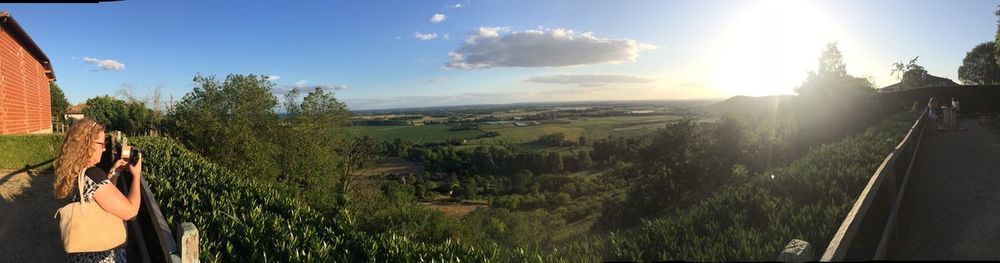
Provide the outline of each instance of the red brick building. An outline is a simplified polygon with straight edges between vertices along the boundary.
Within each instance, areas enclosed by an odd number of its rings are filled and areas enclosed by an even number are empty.
[[[7,11],[2,11],[0,15],[0,134],[50,133],[52,129],[49,82],[55,80],[54,72],[47,57]]]

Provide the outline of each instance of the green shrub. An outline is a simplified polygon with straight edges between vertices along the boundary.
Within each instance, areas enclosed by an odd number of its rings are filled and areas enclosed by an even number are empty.
[[[201,260],[208,262],[353,262],[470,261],[474,262],[487,261],[559,261],[553,258],[524,250],[506,251],[492,245],[476,248],[450,239],[437,243],[427,243],[415,241],[405,236],[392,233],[371,234],[357,229],[354,217],[349,211],[340,217],[329,218],[277,189],[248,178],[244,178],[185,149],[178,143],[164,138],[136,137],[132,143],[144,150],[144,174],[170,226],[175,226],[183,222],[192,222],[198,227],[201,239]]]
[[[861,133],[835,143],[822,145],[812,149],[801,158],[788,165],[763,172],[727,186],[713,196],[673,215],[643,222],[639,227],[612,234],[605,240],[608,251],[605,260],[673,260],[698,261],[772,261],[787,242],[794,238],[810,241],[820,254],[832,237],[870,177],[885,157],[903,137],[912,123],[914,115],[900,113]]]
[[[0,165],[0,169],[22,169],[26,166],[34,166],[40,164],[47,163],[39,167],[32,169],[47,169],[51,167],[52,163],[47,161],[53,160],[58,153],[61,146],[63,137],[61,135],[49,134],[42,134],[38,135],[6,135],[0,136]]]

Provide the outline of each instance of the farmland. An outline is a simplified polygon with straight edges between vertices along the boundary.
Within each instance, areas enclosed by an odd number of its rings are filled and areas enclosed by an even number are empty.
[[[517,126],[513,124],[505,124],[485,125],[481,126],[481,130],[498,132],[499,136],[492,138],[484,138],[471,141],[470,144],[498,144],[502,143],[515,144],[526,143],[536,140],[539,136],[559,132],[565,134],[567,139],[575,141],[581,136],[589,140],[603,139],[612,136],[630,137],[649,133],[658,128],[662,128],[668,123],[682,118],[682,116],[670,115],[663,115],[659,116],[627,116],[561,119],[554,121],[544,121],[536,125]]]
[[[369,135],[381,141],[390,142],[398,138],[405,142],[422,143],[440,141],[444,141],[452,139],[463,139],[474,138],[483,134],[483,132],[478,130],[452,130],[453,126],[440,124],[430,125],[407,126],[403,125],[385,126],[356,126],[348,127],[351,131],[360,135]]]

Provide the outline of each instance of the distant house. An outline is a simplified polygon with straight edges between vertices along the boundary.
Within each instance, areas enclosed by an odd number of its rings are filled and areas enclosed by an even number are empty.
[[[950,79],[939,77],[928,74],[924,82],[922,83],[923,85],[916,87],[909,87],[905,89],[920,88],[938,86],[955,86],[960,85]],[[879,89],[880,92],[886,92],[899,91],[904,89],[900,82]]]
[[[81,120],[84,116],[85,117],[83,110],[87,108],[85,103],[81,103],[70,107],[64,116],[66,120],[67,119]]]
[[[56,79],[49,59],[8,12],[4,11],[0,13],[0,134],[52,133],[52,120],[49,83]]]

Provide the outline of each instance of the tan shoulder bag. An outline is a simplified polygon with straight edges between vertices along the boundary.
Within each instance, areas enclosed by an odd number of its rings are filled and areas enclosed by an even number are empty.
[[[57,211],[60,220],[59,224],[64,247],[67,253],[90,252],[106,251],[124,244],[126,240],[126,232],[123,220],[116,216],[103,210],[96,202],[85,202],[83,189],[84,169],[77,180],[80,201],[71,203],[64,206]]]

